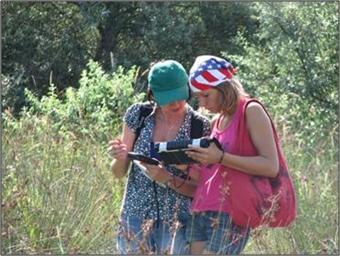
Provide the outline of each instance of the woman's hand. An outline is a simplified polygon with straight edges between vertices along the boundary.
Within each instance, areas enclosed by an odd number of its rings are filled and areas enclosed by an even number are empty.
[[[163,165],[159,164],[160,165],[152,165],[142,162],[139,163],[144,166],[147,170],[148,175],[154,180],[160,183],[166,183],[171,178],[171,174],[165,169]]]
[[[175,168],[180,170],[185,173],[187,173],[187,172],[189,165],[187,164],[182,164],[180,165],[174,165]]]
[[[185,152],[189,157],[197,161],[202,164],[214,164],[219,163],[223,156],[224,152],[218,148],[215,144],[216,143],[211,143],[208,148],[199,147],[190,145],[188,147],[190,148],[185,151]]]
[[[125,144],[121,141],[122,140],[118,138],[110,141],[109,140],[109,144],[107,150],[111,157],[120,161],[125,161],[127,158],[127,154],[128,152],[126,144]]]

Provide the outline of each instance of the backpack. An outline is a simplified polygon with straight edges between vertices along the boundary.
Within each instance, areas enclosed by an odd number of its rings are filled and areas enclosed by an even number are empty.
[[[238,143],[234,145],[234,147],[230,149],[231,153],[239,155],[253,155],[245,152],[245,148],[251,138],[246,126],[245,113],[247,105],[251,102],[256,102],[262,106],[270,119],[276,145],[279,162],[279,174],[274,178],[246,174],[236,170],[230,169],[228,172],[228,177],[232,187],[229,195],[230,211],[230,215],[234,223],[241,226],[247,226],[254,228],[259,226],[280,227],[285,227],[292,223],[296,216],[296,197],[292,181],[289,173],[287,164],[279,142],[279,138],[273,123],[266,109],[259,101],[251,99],[245,102],[240,113],[240,119],[238,129],[237,138]]]

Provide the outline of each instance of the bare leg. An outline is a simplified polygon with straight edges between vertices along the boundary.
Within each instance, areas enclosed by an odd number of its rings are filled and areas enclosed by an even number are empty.
[[[190,250],[191,254],[202,254],[204,249],[205,243],[205,241],[194,241],[192,242],[191,242],[190,246]]]

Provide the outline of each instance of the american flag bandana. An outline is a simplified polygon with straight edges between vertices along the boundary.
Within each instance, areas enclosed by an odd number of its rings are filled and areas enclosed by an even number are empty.
[[[212,87],[216,86],[223,82],[231,79],[236,72],[232,65],[227,61],[221,58],[215,56],[207,55],[203,55],[197,57],[190,71],[189,81],[190,87],[193,92],[197,92],[209,89]]]

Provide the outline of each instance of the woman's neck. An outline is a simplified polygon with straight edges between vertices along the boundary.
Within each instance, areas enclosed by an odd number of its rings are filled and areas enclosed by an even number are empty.
[[[219,130],[223,130],[229,126],[231,120],[233,115],[231,115],[227,113],[221,112],[219,117],[218,120],[217,127]]]
[[[167,141],[174,140],[185,118],[187,112],[187,108],[185,108],[185,110],[178,113],[172,114],[174,115],[165,114],[159,109],[156,110],[155,121],[155,125],[153,133],[153,141]]]
[[[165,113],[162,109],[157,109],[156,112],[156,119],[161,122],[163,122],[167,124],[171,124],[182,123],[187,112],[187,108],[185,106],[185,109],[181,112],[177,113],[173,113],[169,112]]]

